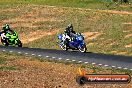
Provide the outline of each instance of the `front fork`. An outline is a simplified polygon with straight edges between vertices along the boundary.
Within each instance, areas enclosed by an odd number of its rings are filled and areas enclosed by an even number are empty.
[[[78,47],[80,48],[84,48],[82,47],[86,44],[83,42],[81,43],[80,43]]]
[[[19,39],[18,38],[15,40],[15,44],[18,44]]]

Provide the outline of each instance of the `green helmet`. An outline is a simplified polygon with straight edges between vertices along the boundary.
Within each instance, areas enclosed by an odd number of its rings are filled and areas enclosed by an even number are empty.
[[[3,30],[9,30],[10,28],[11,27],[7,24],[6,23],[3,27]]]

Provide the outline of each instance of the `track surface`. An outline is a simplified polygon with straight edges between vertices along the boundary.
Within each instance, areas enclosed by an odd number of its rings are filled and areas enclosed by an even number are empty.
[[[23,54],[27,54],[35,56],[44,57],[52,59],[60,59],[70,61],[76,62],[75,61],[79,63],[85,63],[85,64],[89,63],[98,65],[103,66],[107,66],[115,68],[126,69],[132,70],[132,56],[128,56],[114,55],[107,55],[99,53],[83,53],[70,51],[66,51],[51,49],[46,49],[34,48],[30,48],[22,47],[24,48],[15,47],[11,47],[7,46],[9,47],[0,46],[0,51],[7,51],[11,53],[11,52],[15,52]]]

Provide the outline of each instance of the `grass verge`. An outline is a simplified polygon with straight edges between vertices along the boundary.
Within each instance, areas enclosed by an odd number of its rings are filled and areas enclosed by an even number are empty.
[[[6,59],[5,60],[8,64],[10,60],[11,62],[12,60],[12,62],[17,60],[26,59],[30,61],[36,61],[36,60],[44,63],[45,62],[49,62],[53,64],[56,64],[54,63],[59,64],[71,65],[73,64],[77,66],[79,69],[79,67],[87,69],[88,73],[90,70],[90,74],[92,72],[94,74],[114,74],[118,73],[117,74],[119,73],[124,74],[128,74],[132,75],[132,71],[128,70],[122,69],[113,68],[100,66],[96,65],[88,64],[83,64],[75,62],[61,60],[57,60],[53,59],[55,60],[49,58],[37,57],[35,57],[28,55],[25,56],[25,55],[14,53],[5,53],[1,52],[1,57],[2,58],[2,57]],[[0,69],[1,70],[19,70],[24,67],[20,66],[14,66],[16,65],[8,66],[7,64],[3,63],[4,65],[5,66],[1,66]],[[1,58],[0,60],[0,61],[2,60]]]
[[[51,5],[55,6],[53,5],[60,6],[75,7],[87,8],[96,9],[109,9],[122,10],[131,11],[131,6],[128,5],[131,3],[131,2],[128,4],[129,3],[125,4],[111,2],[111,0],[69,0],[71,1],[67,0],[16,0],[18,1],[14,0],[1,0],[0,3],[1,6],[8,6],[22,4],[32,4],[47,5]],[[121,5],[127,5],[127,7],[123,6]]]

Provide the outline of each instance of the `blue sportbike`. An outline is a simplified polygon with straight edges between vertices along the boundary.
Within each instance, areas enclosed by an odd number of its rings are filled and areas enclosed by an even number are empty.
[[[69,49],[75,50],[79,50],[79,51],[84,53],[84,51],[85,53],[87,49],[85,44],[83,35],[80,34],[82,33],[78,33],[74,34],[71,38],[65,34],[59,34],[58,37],[59,41],[59,45],[61,49],[67,51]]]

